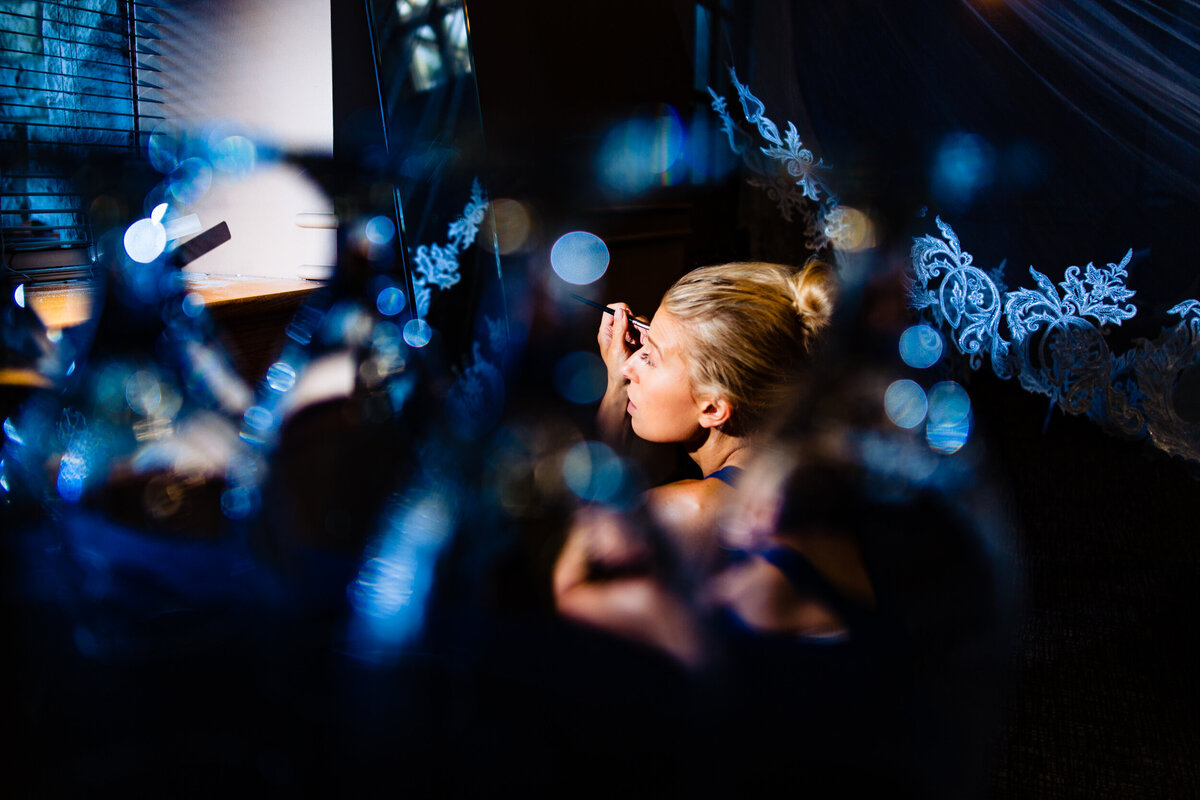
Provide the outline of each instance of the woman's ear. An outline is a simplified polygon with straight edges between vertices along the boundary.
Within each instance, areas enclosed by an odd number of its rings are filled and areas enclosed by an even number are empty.
[[[726,423],[730,417],[732,409],[730,404],[725,398],[717,396],[708,396],[699,399],[700,408],[699,421],[700,426],[706,428],[717,428]]]

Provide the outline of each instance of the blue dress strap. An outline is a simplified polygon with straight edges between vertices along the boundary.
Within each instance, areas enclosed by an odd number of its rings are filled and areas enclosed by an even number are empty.
[[[740,467],[730,465],[717,470],[705,477],[706,479],[711,478],[716,478],[732,486],[735,486],[743,471]]]

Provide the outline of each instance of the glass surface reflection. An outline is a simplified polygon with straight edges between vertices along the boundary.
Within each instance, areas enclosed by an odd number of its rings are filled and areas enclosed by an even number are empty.
[[[485,161],[481,113],[471,60],[466,13],[463,2],[395,2],[368,0],[367,9],[372,52],[389,167],[387,172],[396,205],[394,230],[400,235],[408,272],[404,294],[379,294],[380,311],[404,319],[406,340],[413,346],[425,346],[435,331],[442,337],[449,361],[471,361],[477,323],[484,317],[502,321],[507,318],[499,287],[500,263],[496,248],[482,246],[476,241],[495,242],[491,216],[485,217],[487,193],[480,183]],[[365,237],[378,246],[393,241],[384,216],[368,221]]]

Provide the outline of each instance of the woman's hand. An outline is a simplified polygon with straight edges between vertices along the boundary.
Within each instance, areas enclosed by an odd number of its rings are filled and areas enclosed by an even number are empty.
[[[629,322],[629,306],[622,302],[608,304],[616,312],[611,315],[603,314],[597,336],[597,340],[601,356],[606,365],[609,387],[624,385],[625,380],[621,373],[621,369],[626,360],[640,347],[640,340],[636,331]]]
[[[627,360],[640,346],[640,340],[635,329],[630,325],[628,304],[618,302],[609,305],[616,313],[603,315],[597,336],[600,354],[606,365],[607,379],[606,390],[597,413],[597,425],[601,438],[611,445],[623,447],[628,436],[626,407],[628,402],[626,391],[627,381],[621,373],[622,367]]]

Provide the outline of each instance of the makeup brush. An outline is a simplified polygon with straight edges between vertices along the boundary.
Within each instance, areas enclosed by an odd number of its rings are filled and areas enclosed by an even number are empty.
[[[611,308],[600,304],[576,294],[572,294],[572,297],[587,305],[604,312],[615,316],[615,311]],[[634,319],[631,314],[628,318],[630,324],[643,331],[648,331],[650,326],[646,323],[636,319]]]

